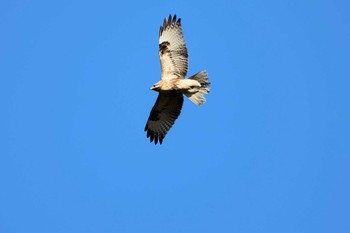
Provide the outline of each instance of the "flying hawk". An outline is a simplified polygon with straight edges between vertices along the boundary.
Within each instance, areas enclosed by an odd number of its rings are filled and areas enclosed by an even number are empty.
[[[151,111],[144,130],[147,131],[147,138],[150,137],[150,142],[153,142],[162,144],[163,139],[178,117],[180,115],[184,99],[183,94],[187,96],[190,100],[199,106],[205,102],[204,94],[209,94],[210,90],[210,81],[209,83],[207,72],[204,70],[186,79],[185,78],[188,68],[188,54],[181,24],[181,18],[177,19],[175,14],[173,18],[170,14],[168,19],[165,18],[162,26],[160,26],[159,35],[159,53],[162,73],[161,76],[161,80],[152,86],[151,90],[159,92],[158,97]]]

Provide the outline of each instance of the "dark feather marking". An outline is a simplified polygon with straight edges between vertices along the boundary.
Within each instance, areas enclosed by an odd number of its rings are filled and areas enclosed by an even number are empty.
[[[159,34],[159,38],[161,36],[163,29],[162,25],[161,27],[160,25]]]
[[[176,51],[177,54],[182,56],[186,58],[188,58],[188,52],[186,47],[183,48],[183,49]]]
[[[181,26],[181,18],[179,18],[177,22],[177,25],[180,26]]]
[[[167,41],[165,41],[160,44],[159,45],[159,50],[162,55],[166,52],[169,51],[168,46],[171,44]]]
[[[170,14],[168,20],[168,24],[169,26],[172,22],[172,16]]]

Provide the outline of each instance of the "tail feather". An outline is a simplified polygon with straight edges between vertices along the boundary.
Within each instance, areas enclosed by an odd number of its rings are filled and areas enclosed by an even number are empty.
[[[194,93],[185,94],[191,101],[198,105],[200,105],[204,104],[206,100],[204,96],[204,94],[209,94],[210,92],[210,83],[208,79],[208,75],[206,71],[204,70],[188,78],[189,79],[195,80],[199,82],[201,86],[200,87],[198,92]]]

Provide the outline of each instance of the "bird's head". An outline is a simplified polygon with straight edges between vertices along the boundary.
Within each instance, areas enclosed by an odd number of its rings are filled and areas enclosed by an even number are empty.
[[[150,90],[159,91],[160,87],[158,83],[157,83],[153,85],[152,86],[150,89]]]

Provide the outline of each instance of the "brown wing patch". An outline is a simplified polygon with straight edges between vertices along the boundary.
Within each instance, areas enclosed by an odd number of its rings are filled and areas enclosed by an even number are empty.
[[[160,44],[159,45],[159,51],[162,55],[167,52],[169,52],[169,48],[170,44],[168,41],[165,41]]]

